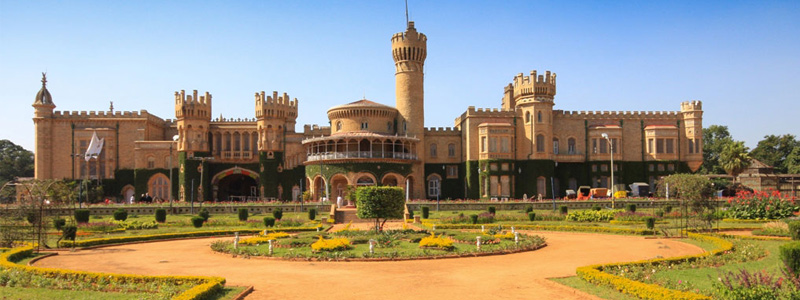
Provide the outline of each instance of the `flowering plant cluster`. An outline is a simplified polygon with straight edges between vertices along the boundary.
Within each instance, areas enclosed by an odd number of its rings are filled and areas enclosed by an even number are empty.
[[[493,236],[496,238],[503,239],[507,239],[512,240],[516,237],[515,236],[512,232],[505,232],[501,233],[495,234]]]
[[[731,206],[728,212],[729,217],[736,219],[779,219],[793,216],[800,208],[796,203],[795,197],[782,194],[778,191],[764,192],[757,192],[742,191],[737,193],[736,197],[727,200]]]
[[[441,234],[438,237],[435,233],[431,233],[431,236],[426,237],[421,239],[418,245],[422,248],[435,248],[445,250],[451,250],[455,248],[453,244],[454,242],[452,239]]]
[[[311,246],[312,250],[317,252],[322,251],[343,251],[348,249],[351,247],[350,242],[347,238],[340,238],[324,239],[321,235],[318,241],[314,242]]]
[[[615,214],[622,211],[616,210],[602,210],[598,211],[590,210],[571,211],[566,217],[566,221],[587,222],[607,222],[614,219]]]
[[[238,244],[248,245],[252,245],[263,244],[268,243],[269,240],[275,240],[289,237],[289,234],[284,232],[272,232],[274,233],[269,233],[265,235],[261,232],[259,235],[241,240]]]

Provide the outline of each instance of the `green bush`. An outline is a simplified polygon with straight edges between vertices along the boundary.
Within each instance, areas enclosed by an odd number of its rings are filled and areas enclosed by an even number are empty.
[[[534,212],[528,212],[528,217],[530,221],[534,221],[536,216],[536,213]]]
[[[410,219],[414,219],[414,212],[413,210],[409,210],[409,217]]]
[[[496,214],[496,207],[492,206],[489,206],[487,210],[488,210],[488,212],[492,214]]]
[[[528,206],[525,208],[525,212],[528,213],[533,212],[533,206]]]
[[[626,211],[631,212],[636,212],[636,210],[637,208],[635,204],[627,204],[626,207]]]
[[[125,210],[120,208],[113,212],[113,216],[114,220],[119,221],[123,221],[127,220],[128,214],[129,213]]]
[[[26,219],[28,223],[33,224],[36,222],[37,218],[37,213],[33,212],[34,211],[30,211],[26,213]]]
[[[77,223],[88,223],[90,218],[90,210],[86,209],[76,209],[74,212],[74,217]]]
[[[568,212],[568,207],[569,206],[564,205],[560,206],[560,213],[563,214],[567,214]]]
[[[800,221],[789,221],[788,224],[789,232],[791,236],[792,240],[800,240]]]
[[[198,214],[198,216],[202,217],[205,220],[203,221],[207,221],[210,217],[210,214],[207,208],[202,208]]]
[[[283,215],[283,211],[282,208],[276,208],[272,213],[275,220],[281,220]]]
[[[238,211],[238,217],[239,221],[247,221],[247,220],[249,216],[249,212],[247,208],[239,208]]]
[[[308,216],[309,220],[315,220],[317,212],[318,211],[314,208],[312,208],[308,210]]]
[[[201,228],[206,220],[203,216],[193,216],[191,219],[191,221],[194,227],[197,228]]]
[[[429,219],[429,214],[430,208],[426,206],[422,206],[424,207],[421,207],[422,217],[424,219]]]
[[[66,220],[62,218],[55,218],[57,219],[53,219],[53,225],[55,229],[61,231],[62,229],[66,224]]]
[[[596,205],[595,204],[592,208],[593,211],[599,211],[603,209],[600,206]]]
[[[648,217],[645,219],[646,225],[646,227],[651,230],[654,229],[656,220],[654,217]]]
[[[472,214],[474,215],[470,215],[470,219],[472,223],[473,224],[477,224],[478,222],[478,215]]]
[[[63,240],[64,239],[65,239],[74,241],[76,237],[77,231],[77,227],[73,225],[66,225],[61,228]]]
[[[663,209],[664,213],[671,213],[673,208],[671,205],[666,205],[668,206],[664,206]]]
[[[603,210],[599,211],[587,210],[578,210],[567,214],[566,219],[567,221],[586,222],[606,222],[612,220],[616,214],[620,210]]]
[[[664,211],[662,210],[656,210],[655,213],[656,216],[662,218],[660,217],[664,217]]]
[[[356,188],[357,216],[362,219],[375,219],[375,228],[380,231],[387,219],[401,219],[404,217],[405,203],[403,190],[398,187],[388,187],[367,186]]]
[[[161,208],[157,208],[155,212],[155,218],[156,222],[163,223],[166,221],[167,213],[166,209]]]
[[[267,227],[274,227],[276,218],[272,217],[264,217],[263,222],[266,228]]]
[[[779,247],[780,257],[784,264],[787,269],[791,271],[790,275],[791,274],[797,274],[800,270],[800,242],[791,242],[783,244]]]

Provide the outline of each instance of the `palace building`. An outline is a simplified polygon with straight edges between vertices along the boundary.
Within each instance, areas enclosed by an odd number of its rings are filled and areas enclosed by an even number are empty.
[[[613,154],[614,183],[653,182],[660,176],[697,170],[702,162],[702,106],[700,101],[681,102],[679,111],[657,112],[631,111],[564,111],[555,109],[556,74],[552,72],[519,74],[505,87],[500,108],[469,108],[456,118],[452,128],[425,128],[424,123],[424,66],[427,55],[427,37],[409,21],[407,29],[391,37],[391,53],[395,63],[396,95],[394,107],[363,99],[328,109],[329,126],[305,125],[300,132],[296,131],[299,101],[286,94],[256,92],[253,118],[212,118],[212,94],[180,91],[174,94],[175,119],[164,119],[142,110],[137,112],[97,111],[85,112],[55,111],[54,99],[46,87],[45,76],[34,103],[35,145],[35,177],[41,179],[91,179],[101,181],[108,195],[128,199],[133,195],[148,193],[155,198],[168,199],[171,190],[175,199],[215,201],[248,200],[297,200],[307,190],[315,201],[325,196],[334,199],[348,191],[348,186],[378,185],[403,187],[411,199],[561,197],[567,189],[575,190],[579,186],[609,187]],[[105,142],[102,151],[87,161],[84,156],[94,133]]]

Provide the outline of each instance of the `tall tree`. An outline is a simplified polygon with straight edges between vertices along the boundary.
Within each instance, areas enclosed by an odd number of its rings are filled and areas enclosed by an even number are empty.
[[[34,156],[33,152],[29,151],[14,143],[5,139],[0,141],[0,184],[13,180],[16,177],[30,177],[34,176]]]
[[[724,148],[720,154],[719,161],[722,168],[730,175],[735,177],[747,168],[750,164],[751,158],[748,152],[748,148],[745,146],[743,141],[734,141],[724,146]]]
[[[727,126],[716,125],[712,125],[703,130],[703,164],[700,170],[700,173],[709,174],[725,174],[726,172],[721,166],[719,161],[720,155],[725,146],[733,142],[733,141]]]
[[[787,157],[785,163],[785,164],[787,168],[787,173],[792,174],[800,174],[800,147],[795,147]]]
[[[790,134],[786,134],[781,136],[775,135],[766,135],[763,140],[759,141],[758,145],[749,153],[751,157],[773,167],[777,173],[786,173],[788,170],[786,160],[790,153],[796,148],[800,147],[800,141],[796,140],[795,136]]]

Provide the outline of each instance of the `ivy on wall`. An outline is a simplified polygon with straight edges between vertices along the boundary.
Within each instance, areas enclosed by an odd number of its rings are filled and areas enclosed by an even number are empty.
[[[387,173],[395,173],[404,176],[408,176],[411,171],[411,164],[397,163],[369,163],[363,162],[361,163],[347,163],[321,164],[309,165],[305,167],[305,175],[310,178],[313,178],[320,175],[320,168],[322,168],[322,175],[328,182],[334,174],[346,174],[352,172],[364,172],[372,174],[379,182]],[[425,180],[424,179],[416,179],[418,180]]]
[[[439,163],[437,164],[425,164],[424,170],[425,190],[425,196],[431,199],[436,199],[436,197],[429,197],[427,191],[427,178],[432,174],[437,174],[441,179],[441,192],[440,199],[456,199],[464,197],[464,187],[465,183],[462,170],[464,166],[463,164],[444,164]],[[459,168],[458,177],[454,178],[447,178],[446,166],[452,166],[457,165]]]

